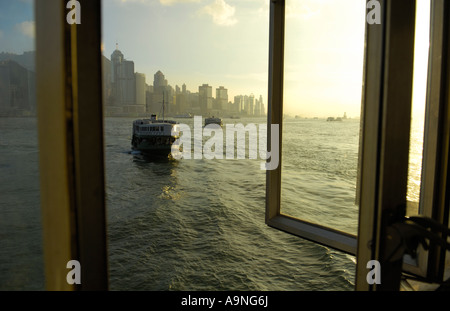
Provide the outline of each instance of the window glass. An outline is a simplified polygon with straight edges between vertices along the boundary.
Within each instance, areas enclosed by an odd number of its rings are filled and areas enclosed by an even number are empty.
[[[358,207],[355,202],[360,134],[360,118],[362,91],[364,52],[364,37],[366,22],[366,11],[365,2],[345,1],[288,1],[286,3],[284,88],[284,106],[282,156],[281,213],[310,222],[353,234],[357,234],[358,216]]]
[[[428,71],[428,63],[430,35],[430,0],[421,0],[416,2],[415,56],[414,63],[413,98],[412,106],[410,148],[407,197],[407,215],[414,215],[419,214],[419,206],[422,166],[424,131],[425,109]]]
[[[0,290],[43,290],[45,286],[44,275],[40,202],[39,171],[39,156],[36,113],[35,78],[35,60],[34,1],[0,1],[0,8]]]

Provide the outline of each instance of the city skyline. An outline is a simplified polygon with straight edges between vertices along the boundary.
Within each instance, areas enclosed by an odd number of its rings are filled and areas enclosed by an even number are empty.
[[[129,115],[134,114],[142,115],[147,114],[161,114],[162,103],[165,102],[165,115],[190,114],[194,115],[239,116],[266,116],[266,108],[262,94],[256,96],[252,93],[229,96],[229,89],[222,85],[215,87],[215,98],[212,86],[207,83],[198,86],[198,92],[187,89],[186,83],[174,86],[170,84],[160,69],[153,76],[153,81],[144,74],[140,72],[134,61],[126,58],[116,43],[116,49],[109,58],[103,54],[103,79],[105,114],[109,116]]]
[[[269,1],[263,0],[109,0],[102,2],[103,13],[102,18],[102,49],[105,55],[111,55],[117,42],[124,47],[134,47],[126,52],[139,66],[139,71],[148,77],[161,68],[174,85],[187,84],[187,88],[192,90],[206,81],[211,85],[217,86],[226,85],[229,90],[229,97],[250,92],[263,95],[267,104],[268,89]],[[287,1],[286,13],[285,88],[284,113],[293,115],[326,117],[332,115],[341,115],[345,112],[352,117],[360,116],[361,98],[365,7],[363,2],[351,0],[334,1],[328,0],[305,0],[300,2]],[[4,51],[19,54],[34,49],[34,0],[12,0],[0,2],[0,45]],[[419,113],[424,109],[426,60],[428,49],[426,43],[429,27],[426,16],[429,11],[429,0],[419,0],[417,4],[418,19],[416,33],[420,48],[416,55],[418,76],[422,80],[415,83],[414,107],[418,107]]]
[[[215,86],[228,86],[230,99],[239,94],[253,93],[267,97],[268,75],[268,5],[263,1],[204,0],[190,1],[146,0],[142,1],[130,0],[125,1],[114,0],[103,2],[103,47],[105,56],[112,54],[118,42],[120,49],[138,64],[141,72],[148,77],[161,69],[170,80],[172,84],[181,86],[185,82],[188,89],[193,90],[204,83]]]

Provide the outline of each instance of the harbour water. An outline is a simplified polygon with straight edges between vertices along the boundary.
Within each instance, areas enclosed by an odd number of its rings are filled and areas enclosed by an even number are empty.
[[[132,118],[106,118],[105,123],[105,152],[109,267],[111,290],[291,290],[295,291],[308,290],[353,290],[355,267],[354,257],[271,228],[264,223],[265,203],[265,172],[260,169],[261,159],[249,160],[149,160],[132,153],[130,147]],[[40,220],[38,154],[36,128],[36,120],[31,118],[1,118],[0,123],[0,240],[0,290],[44,290],[44,284]],[[291,119],[285,122],[285,140],[292,144],[299,143],[291,129],[317,129],[309,132],[311,141],[321,142],[322,146],[334,145],[333,152],[341,160],[340,166],[330,172],[330,163],[315,163],[312,175],[303,170],[305,184],[314,179],[314,191],[305,191],[310,185],[302,184],[301,167],[297,157],[283,157],[284,185],[283,200],[290,203],[287,211],[301,215],[304,206],[314,209],[317,218],[350,232],[355,229],[357,210],[354,204],[359,126],[357,119],[339,122],[343,144],[335,143],[334,138],[324,134],[330,126],[338,126],[322,120]],[[265,123],[265,118],[236,119],[224,119],[224,123]],[[308,148],[307,144],[290,147],[298,150]],[[319,155],[314,161],[330,161]],[[191,119],[178,119],[180,123],[190,123]],[[332,204],[333,208],[322,209]]]

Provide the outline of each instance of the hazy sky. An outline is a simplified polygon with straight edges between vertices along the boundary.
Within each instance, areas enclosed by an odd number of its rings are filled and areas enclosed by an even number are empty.
[[[254,93],[255,97],[261,95],[267,104],[269,21],[269,0],[106,0],[104,4],[104,50],[107,57],[111,54],[117,42],[125,57],[135,61],[136,70],[147,74],[147,83],[151,83],[155,72],[161,69],[172,86],[186,84],[189,90],[197,92],[199,84],[208,83],[215,88],[224,85],[229,91],[229,99],[232,100],[234,95]],[[285,112],[309,116],[341,115],[345,112],[354,116],[360,113],[365,17],[365,1],[345,0],[294,0],[287,1],[286,42]]]
[[[34,19],[33,0],[0,0],[0,52],[8,52],[21,54],[25,51],[30,51],[34,50]]]
[[[153,83],[153,74],[161,69],[172,86],[186,84],[189,91],[197,92],[200,84],[207,83],[213,87],[213,96],[215,96],[215,89],[222,85],[229,90],[229,99],[233,100],[233,95],[263,95],[265,102],[267,95],[268,56],[269,10],[268,1],[264,0],[104,0],[103,13],[104,54],[109,58],[115,47],[116,42],[126,58],[134,61],[136,70],[146,74],[148,84]]]
[[[267,99],[269,24],[269,0],[103,0],[103,48],[105,56],[109,58],[117,43],[125,58],[134,61],[136,71],[144,73],[148,84],[152,84],[154,72],[161,70],[172,86],[186,84],[189,91],[197,92],[200,84],[207,83],[213,87],[213,97],[217,87],[223,86],[229,89],[229,100],[233,100],[233,95],[262,95],[266,105]],[[293,115],[314,116],[339,116],[345,112],[352,117],[359,116],[361,97],[365,16],[365,0],[287,0],[285,86],[285,112]],[[0,0],[0,51],[19,53],[34,49],[33,0]],[[424,59],[428,50],[427,38],[428,28],[421,20],[429,8],[422,6],[430,0],[419,0],[418,42],[421,49],[416,55],[416,60]],[[426,71],[426,62],[416,66],[422,77]],[[420,99],[424,96],[423,90],[417,88]]]

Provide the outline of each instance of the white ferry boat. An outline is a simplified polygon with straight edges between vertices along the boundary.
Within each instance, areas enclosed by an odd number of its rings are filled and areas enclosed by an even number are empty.
[[[217,124],[221,126],[222,126],[222,119],[218,118],[215,118],[213,115],[213,117],[205,118],[205,126],[206,126],[210,124]]]
[[[155,156],[169,156],[171,153],[172,145],[178,137],[173,133],[177,133],[177,122],[169,120],[158,120],[156,115],[151,115],[151,119],[141,119],[133,121],[132,149],[139,151],[144,155]]]

